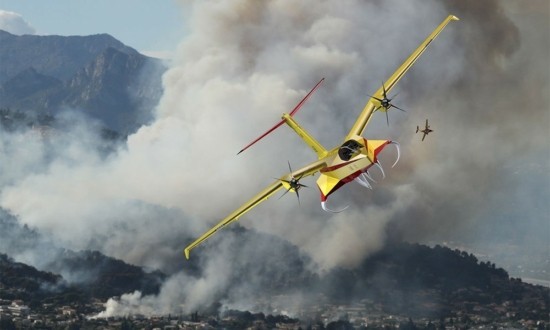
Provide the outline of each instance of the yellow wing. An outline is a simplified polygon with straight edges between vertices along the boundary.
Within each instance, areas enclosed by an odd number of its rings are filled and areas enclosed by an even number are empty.
[[[278,180],[266,188],[217,224],[184,249],[185,258],[189,259],[190,251],[214,234],[217,231],[227,225],[239,219],[244,214],[262,202],[266,200],[276,192],[283,187],[282,181]],[[287,180],[291,175],[297,178],[301,178],[315,174],[318,171],[326,166],[326,163],[322,160],[318,160],[296,171],[284,175],[281,179]]]
[[[449,15],[426,39],[404,62],[384,84],[387,94],[423,53],[429,45],[452,20],[459,20],[455,15]],[[354,135],[361,135],[368,123],[374,111],[377,101],[371,97],[364,108],[345,139],[347,140],[351,139]],[[383,89],[381,86],[373,96],[382,99],[383,97]]]

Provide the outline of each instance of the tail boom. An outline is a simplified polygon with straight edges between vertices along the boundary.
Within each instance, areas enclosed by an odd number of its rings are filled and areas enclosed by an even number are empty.
[[[326,78],[322,78],[310,91],[294,108],[290,113],[291,114],[288,114],[283,115],[283,119],[259,137],[251,142],[238,152],[237,155],[241,153],[269,134],[282,125],[287,120],[285,116],[285,115],[289,118],[290,118],[295,114],[298,112],[298,111],[303,105],[324,80]]]

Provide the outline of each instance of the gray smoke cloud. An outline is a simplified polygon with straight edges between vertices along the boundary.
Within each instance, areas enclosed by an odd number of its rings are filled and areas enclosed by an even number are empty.
[[[35,28],[30,25],[27,21],[25,21],[21,15],[17,13],[0,9],[0,29],[16,35],[35,34],[36,32]]]
[[[20,221],[49,235],[61,245],[74,249],[93,248],[131,263],[163,269],[173,273],[158,296],[142,296],[138,291],[109,301],[102,316],[189,310],[213,300],[231,287],[226,304],[243,306],[254,291],[256,273],[242,283],[231,282],[225,274],[238,272],[243,256],[230,253],[235,237],[226,229],[192,252],[192,259],[200,254],[202,276],[187,275],[180,249],[287,170],[287,160],[297,169],[316,157],[288,128],[281,128],[252,149],[236,157],[239,149],[275,123],[283,112],[288,112],[322,76],[327,80],[295,118],[328,149],[339,144],[372,93],[450,12],[462,20],[449,26],[397,86],[395,104],[406,109],[408,113],[390,112],[390,128],[383,114],[376,114],[364,134],[366,138],[397,140],[402,144],[402,161],[394,168],[385,167],[388,178],[376,184],[373,192],[351,184],[338,191],[329,203],[353,205],[345,212],[334,215],[320,211],[317,189],[302,190],[300,207],[293,195],[270,199],[240,220],[240,224],[290,241],[312,260],[310,269],[321,272],[336,266],[352,267],[383,245],[388,236],[411,240],[480,239],[476,234],[492,211],[516,197],[512,192],[522,189],[524,200],[535,197],[514,173],[526,164],[540,170],[528,172],[548,181],[548,159],[537,155],[548,152],[549,92],[547,63],[549,56],[548,3],[533,0],[529,6],[493,1],[346,1],[342,2],[273,0],[181,3],[189,20],[189,32],[163,79],[164,93],[151,124],[140,128],[117,153],[106,159],[95,155],[80,135],[56,150],[55,159],[42,161],[43,144],[39,140],[20,150],[8,147],[17,136],[2,136],[2,153],[14,160],[1,175],[0,206],[18,217]],[[435,131],[423,143],[413,130],[428,117]],[[527,216],[544,218],[550,211],[545,205]],[[279,252],[268,244],[267,253],[253,258],[272,258]],[[396,154],[386,151],[381,163],[392,164]],[[245,249],[253,250],[263,243],[245,241]],[[314,188],[314,179],[303,179],[304,184]],[[523,226],[542,225],[525,220]],[[280,261],[281,270],[292,267]]]
[[[423,237],[475,237],[475,233],[467,234],[489,219],[487,215],[517,200],[518,190],[528,194],[526,199],[539,199],[548,194],[548,186],[540,191],[528,191],[534,188],[521,182],[530,174],[548,184],[548,145],[549,103],[549,71],[544,64],[548,60],[550,49],[548,27],[549,22],[548,3],[534,2],[525,8],[516,3],[505,6],[499,2],[492,1],[480,3],[465,1],[447,6],[461,17],[463,26],[456,29],[459,34],[457,42],[468,47],[463,47],[465,62],[460,77],[451,87],[447,96],[424,100],[422,106],[437,130],[446,134],[439,139],[429,155],[416,155],[408,159],[416,161],[412,177],[424,194],[425,202],[415,209],[421,214],[407,218],[402,235],[416,239]],[[534,224],[543,224],[537,218],[548,218],[548,208],[534,211],[520,203],[519,207],[525,212],[517,229]],[[501,195],[498,201],[491,201],[490,197],[497,193]],[[540,30],[546,32],[536,32],[531,26],[534,21]],[[530,22],[525,18],[527,13],[534,13]],[[439,95],[441,88],[434,88]],[[421,210],[431,210],[427,214]],[[484,217],[480,218],[480,212],[484,213]],[[528,167],[536,169],[526,171]]]

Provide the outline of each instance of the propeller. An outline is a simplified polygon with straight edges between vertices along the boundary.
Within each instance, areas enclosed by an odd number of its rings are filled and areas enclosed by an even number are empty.
[[[279,199],[281,198],[288,193],[288,192],[293,190],[296,194],[299,203],[300,205],[299,189],[303,187],[309,187],[299,182],[302,176],[301,176],[297,178],[292,175],[293,170],[292,172],[291,166],[289,160],[288,163],[290,180],[285,180],[280,178],[276,179],[288,185],[288,186],[287,190],[283,193]]]
[[[381,99],[377,97],[373,96],[369,96],[380,102],[380,107],[379,105],[376,109],[375,107],[375,111],[381,109],[381,108],[385,109],[384,112],[386,113],[386,117],[388,126],[389,126],[389,121],[388,110],[393,107],[403,112],[407,111],[403,109],[391,103],[391,102],[397,95],[397,94],[392,97],[393,98],[388,98],[386,89],[385,88],[384,84],[382,81],[383,98]]]

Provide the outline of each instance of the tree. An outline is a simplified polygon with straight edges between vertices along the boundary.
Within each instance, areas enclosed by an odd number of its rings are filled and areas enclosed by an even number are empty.
[[[7,330],[17,330],[15,323],[10,319],[8,319],[0,318],[0,329]]]
[[[348,321],[342,320],[337,320],[339,321],[335,321],[328,323],[326,329],[329,330],[354,330],[354,328],[352,324]]]
[[[132,330],[133,328],[133,327],[130,321],[128,321],[125,317],[121,324],[120,329],[123,330]]]
[[[415,324],[412,320],[413,319],[409,318],[407,323],[403,324],[404,323],[400,324],[400,329],[412,330],[416,330],[417,328]]]

